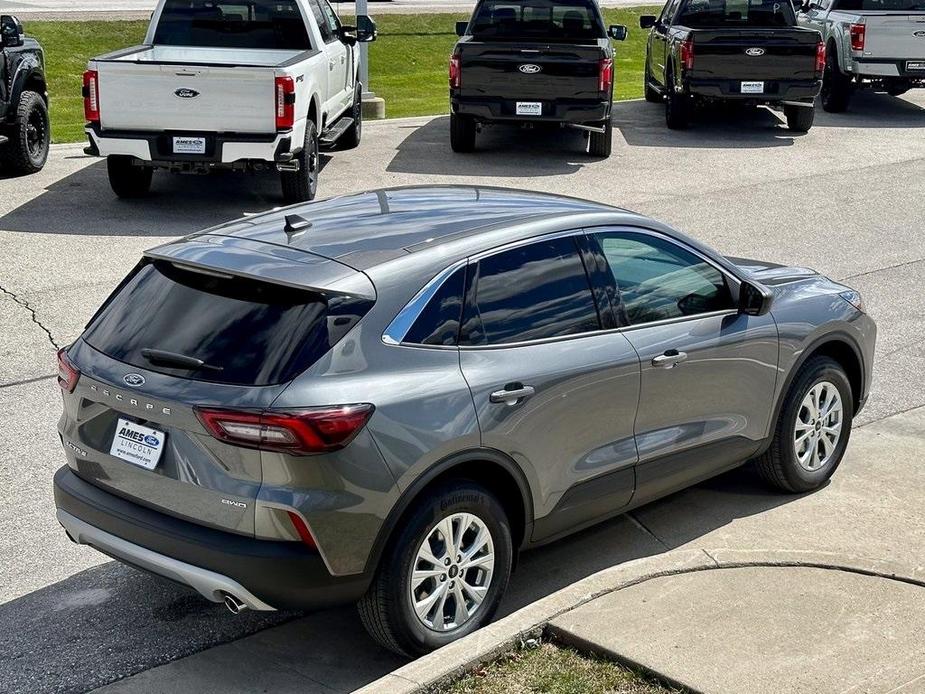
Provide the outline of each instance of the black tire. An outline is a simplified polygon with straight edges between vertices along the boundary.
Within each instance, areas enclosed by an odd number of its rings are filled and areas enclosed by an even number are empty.
[[[784,105],[784,113],[786,118],[788,129],[794,132],[806,133],[810,130],[814,122],[815,108],[811,106],[805,107],[790,105]]]
[[[673,87],[673,79],[669,77],[666,81],[667,95],[665,99],[665,110],[666,124],[669,129],[676,130],[680,130],[687,129],[690,124],[692,102],[690,97],[681,93],[677,93]]]
[[[910,90],[910,86],[908,84],[900,83],[896,83],[887,85],[886,91],[888,95],[895,97],[901,96],[906,93]]]
[[[648,55],[646,58],[646,66],[644,73],[644,92],[645,100],[650,103],[662,103],[663,99],[662,94],[658,91],[655,88],[652,84],[652,80],[648,68]]]
[[[362,86],[358,83],[356,86],[354,100],[351,112],[351,116],[354,122],[345,132],[341,137],[338,145],[340,149],[352,149],[358,147],[362,138]]]
[[[791,493],[801,493],[818,489],[830,478],[840,463],[849,441],[854,411],[852,391],[847,375],[840,364],[828,357],[813,357],[803,365],[794,380],[785,398],[774,431],[772,442],[768,450],[754,461],[759,475],[770,485],[780,491]],[[821,466],[814,470],[807,470],[798,460],[794,440],[797,424],[797,417],[801,415],[803,401],[812,388],[824,382],[828,382],[836,387],[842,406],[841,429],[832,454]]]
[[[133,164],[133,158],[129,156],[111,155],[107,157],[107,169],[109,181],[113,191],[118,197],[128,199],[144,197],[149,193],[153,174],[153,167],[137,166]]]
[[[315,123],[309,119],[306,123],[304,142],[302,150],[295,159],[299,162],[299,170],[294,172],[282,171],[280,175],[283,197],[286,204],[293,204],[312,200],[316,197],[320,167],[319,139]]]
[[[39,172],[44,166],[48,157],[50,142],[50,122],[46,103],[40,94],[32,91],[23,91],[16,107],[13,123],[6,131],[9,142],[0,148],[0,163],[9,172],[18,175],[25,175]]]
[[[358,604],[362,622],[372,637],[381,645],[399,654],[414,657],[431,651],[466,635],[491,622],[508,582],[512,564],[513,550],[509,521],[502,506],[493,494],[474,482],[459,480],[441,485],[416,502],[397,530],[397,534],[386,547],[376,574],[368,591]],[[412,603],[410,574],[414,568],[422,568],[417,559],[418,551],[440,521],[459,513],[472,514],[488,529],[494,549],[494,567],[488,589],[478,607],[460,626],[438,631],[424,624],[415,612]],[[418,583],[423,596],[432,595],[442,584],[449,595],[444,610],[452,614],[455,610],[455,596],[449,592],[453,577],[454,563],[441,578],[435,577]],[[439,560],[443,549],[436,549],[432,543],[429,548]],[[434,609],[433,623],[439,619]]]
[[[588,150],[589,154],[595,157],[605,158],[610,157],[612,150],[613,128],[612,121],[608,120],[596,125],[605,127],[603,133],[589,132],[589,139]]]
[[[450,132],[451,147],[454,152],[463,153],[473,152],[475,148],[477,130],[475,121],[471,117],[459,115],[451,112],[450,119]]]
[[[827,52],[820,97],[823,108],[826,112],[837,113],[844,112],[848,107],[852,93],[851,79],[842,73],[838,64],[837,51],[832,43]]]

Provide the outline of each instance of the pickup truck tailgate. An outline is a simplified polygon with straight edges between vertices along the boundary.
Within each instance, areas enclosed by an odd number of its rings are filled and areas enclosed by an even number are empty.
[[[866,25],[865,55],[887,58],[906,59],[925,59],[925,28],[925,12],[913,14],[865,13],[863,17]]]
[[[126,61],[125,60],[98,61],[101,126],[105,129],[165,131],[169,130],[250,133],[267,133],[275,131],[275,73],[272,67],[251,66],[235,67],[217,65],[162,63],[151,60]]]
[[[508,46],[501,42],[485,42],[472,41],[460,44],[460,97],[502,96],[509,99],[544,100],[563,94],[576,99],[599,98],[599,61],[604,55],[597,45],[559,45],[547,43],[531,45],[518,42],[516,46]]]
[[[820,38],[818,32],[799,29],[774,28],[770,29],[748,29],[699,30],[694,32],[694,67],[690,77],[697,79],[715,79],[776,81],[781,80],[815,80],[816,52]]]

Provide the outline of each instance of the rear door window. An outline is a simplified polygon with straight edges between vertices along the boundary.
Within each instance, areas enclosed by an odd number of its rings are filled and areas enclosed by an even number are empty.
[[[470,345],[500,345],[585,333],[600,329],[600,321],[585,269],[573,237],[547,240],[501,252],[479,261],[472,272],[467,297],[461,344]]]
[[[603,24],[593,0],[525,0],[519,2],[508,0],[483,0],[479,5],[469,29],[474,36],[482,38],[519,40],[558,40],[595,39],[605,37]]]
[[[154,45],[188,46],[226,48],[297,50],[303,51],[311,48],[305,22],[296,0],[187,0],[166,0],[154,37]]]
[[[119,361],[157,372],[210,382],[260,386],[287,382],[316,362],[366,314],[373,302],[344,297],[325,297],[316,293],[253,280],[224,276],[215,276],[179,268],[169,263],[157,261],[145,263],[122,284],[89,325],[83,337],[92,347]],[[178,367],[157,357],[164,352],[202,361],[201,367]]]

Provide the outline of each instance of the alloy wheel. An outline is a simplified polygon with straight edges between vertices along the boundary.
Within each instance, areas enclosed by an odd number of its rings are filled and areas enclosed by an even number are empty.
[[[827,380],[813,385],[803,398],[796,419],[793,436],[793,445],[797,460],[803,469],[814,472],[826,466],[834,457],[842,433],[843,419],[843,406],[841,396],[836,386]]]

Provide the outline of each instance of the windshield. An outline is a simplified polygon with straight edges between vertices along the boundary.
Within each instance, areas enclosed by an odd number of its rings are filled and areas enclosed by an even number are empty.
[[[794,12],[790,0],[689,0],[678,17],[677,23],[693,28],[754,27],[777,27],[794,26],[796,22]]]
[[[604,38],[606,33],[593,0],[525,0],[519,3],[508,0],[484,0],[479,5],[469,28],[471,34],[476,37],[509,40],[521,39],[559,41]]]
[[[304,20],[295,0],[230,0],[226,2],[219,0],[166,0],[154,37],[154,45],[188,46],[223,48],[307,50],[311,48]]]
[[[836,5],[836,9],[851,12],[865,12],[869,11],[874,12],[880,11],[891,12],[900,12],[925,11],[925,0],[840,0]]]

